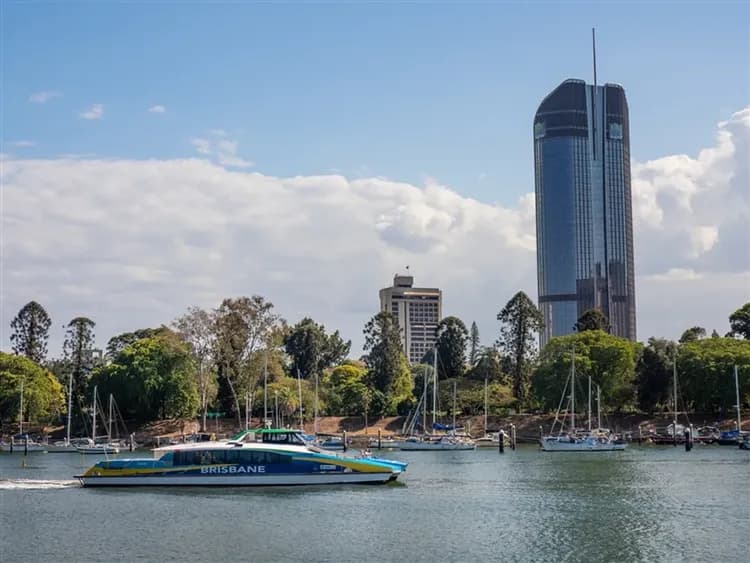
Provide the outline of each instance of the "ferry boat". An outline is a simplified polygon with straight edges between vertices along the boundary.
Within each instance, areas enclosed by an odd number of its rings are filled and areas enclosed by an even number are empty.
[[[204,442],[166,446],[153,450],[154,458],[142,459],[123,459],[100,461],[83,474],[75,476],[84,487],[114,486],[278,486],[359,483],[385,483],[395,480],[407,467],[406,463],[375,458],[346,456],[322,449],[305,441],[301,431],[286,429],[259,429],[244,431],[228,441],[218,442]]]

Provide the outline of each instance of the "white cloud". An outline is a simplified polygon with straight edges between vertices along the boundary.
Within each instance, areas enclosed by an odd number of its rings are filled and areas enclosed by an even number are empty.
[[[29,98],[29,101],[33,103],[43,104],[49,101],[54,98],[62,97],[62,93],[58,91],[39,91],[41,92],[32,93]]]
[[[161,105],[155,105],[150,107],[147,111],[151,113],[158,114],[163,114],[167,111],[165,106]]]
[[[32,298],[45,304],[57,325],[81,314],[95,319],[100,345],[117,332],[169,322],[192,304],[215,308],[223,297],[258,293],[272,300],[281,314],[294,323],[306,314],[353,339],[355,355],[362,344],[362,326],[379,308],[377,292],[408,264],[418,283],[444,290],[444,314],[478,322],[483,342],[490,343],[498,336],[496,313],[519,288],[536,298],[536,275],[533,194],[527,194],[513,208],[487,204],[466,197],[432,179],[422,187],[381,178],[348,179],[337,174],[283,178],[229,170],[217,163],[237,151],[236,141],[214,134],[191,142],[213,160],[5,160],[2,178],[5,202],[3,326],[7,328],[14,313]],[[723,333],[728,330],[727,315],[750,298],[750,261],[747,253],[748,197],[745,153],[750,127],[741,112],[720,126],[716,145],[696,157],[666,157],[633,166],[639,336],[678,336],[685,328],[697,324]]]
[[[7,143],[11,146],[21,148],[27,148],[36,146],[36,142],[35,141],[25,140],[17,140],[19,141],[14,141]]]
[[[88,120],[97,120],[102,118],[104,114],[104,106],[101,104],[94,104],[87,110],[79,114],[80,118]]]
[[[254,166],[253,162],[245,159],[238,155],[238,142],[227,138],[227,132],[221,129],[211,129],[208,138],[194,138],[189,141],[195,148],[198,153],[209,156],[221,166],[236,168],[248,168]]]

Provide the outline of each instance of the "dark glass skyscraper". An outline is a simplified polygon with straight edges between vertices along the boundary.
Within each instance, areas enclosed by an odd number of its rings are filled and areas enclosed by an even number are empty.
[[[624,89],[618,85],[591,86],[580,80],[565,80],[541,102],[534,119],[534,140],[537,252],[539,304],[544,316],[545,328],[541,336],[542,346],[552,337],[571,333],[578,318],[588,309],[598,308],[609,318],[612,334],[636,340],[636,326],[628,107]]]

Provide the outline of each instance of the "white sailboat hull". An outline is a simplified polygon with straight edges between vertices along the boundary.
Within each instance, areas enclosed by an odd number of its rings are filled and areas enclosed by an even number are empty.
[[[9,452],[22,453],[26,452],[31,453],[45,453],[48,451],[47,447],[41,444],[31,443],[26,447],[24,444],[17,444],[13,444],[12,449],[10,444],[4,444],[0,445],[0,451]]]
[[[114,446],[106,444],[107,445],[83,446],[77,447],[75,450],[82,454],[115,454],[120,453],[119,447]]]
[[[577,439],[571,440],[566,437],[545,437],[541,442],[542,451],[590,452],[621,451],[626,449],[626,443],[618,443],[608,440],[602,440],[597,438]]]
[[[455,443],[433,442],[415,442],[403,441],[397,447],[403,451],[461,451],[474,450],[477,446],[472,443]]]

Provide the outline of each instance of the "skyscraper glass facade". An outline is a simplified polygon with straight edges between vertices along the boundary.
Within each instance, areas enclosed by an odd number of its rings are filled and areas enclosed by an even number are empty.
[[[588,309],[598,308],[609,318],[612,334],[636,340],[636,329],[628,109],[624,89],[618,85],[591,86],[580,80],[566,80],[543,100],[534,118],[534,143],[539,306],[544,316],[545,328],[541,336],[542,346],[552,337],[571,333],[578,318]]]

